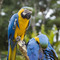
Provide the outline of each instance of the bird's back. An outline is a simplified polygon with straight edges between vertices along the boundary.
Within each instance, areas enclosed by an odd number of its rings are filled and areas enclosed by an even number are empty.
[[[35,40],[33,37],[29,42],[27,46],[27,54],[28,55],[30,60],[33,60],[36,59],[37,60],[39,59],[39,60],[58,60],[58,57],[54,49],[52,47],[48,41],[48,47],[45,50],[42,49],[43,53],[40,51],[40,53],[39,53],[39,50],[41,50],[40,48],[42,47],[39,47],[39,44]],[[43,56],[44,55],[44,56]],[[43,56],[43,57],[42,56]]]

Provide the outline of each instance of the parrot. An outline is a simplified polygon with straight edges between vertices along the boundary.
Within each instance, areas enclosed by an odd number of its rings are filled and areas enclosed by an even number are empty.
[[[21,40],[22,41],[23,41],[26,31],[29,27],[30,25],[30,20],[33,8],[32,10],[32,7],[30,7],[24,6],[26,7],[22,7],[18,12],[13,15],[12,16],[10,19],[8,27],[8,51],[7,60],[15,60],[16,58],[16,54],[17,42]]]
[[[27,44],[27,55],[29,58],[29,60],[58,60],[58,56],[54,49],[51,45],[47,36],[43,34],[41,34],[29,40],[29,42]]]

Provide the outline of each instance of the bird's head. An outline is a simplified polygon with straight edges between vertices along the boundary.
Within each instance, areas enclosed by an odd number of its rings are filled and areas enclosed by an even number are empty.
[[[19,10],[18,15],[21,15],[22,17],[22,18],[26,19],[24,18],[29,19],[30,19],[33,9],[30,7],[23,7]]]
[[[34,37],[36,41],[40,44],[43,49],[46,49],[48,45],[48,37],[46,35],[42,34],[40,35],[39,35],[36,37]]]
[[[48,37],[46,35],[42,34],[37,36],[39,38],[40,44],[41,45],[43,49],[47,48],[48,44]]]

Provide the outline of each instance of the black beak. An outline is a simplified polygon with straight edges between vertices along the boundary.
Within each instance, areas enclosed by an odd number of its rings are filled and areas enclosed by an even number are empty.
[[[22,12],[21,16],[24,18],[30,19],[32,12],[33,11],[25,10],[23,11],[25,12]]]
[[[27,13],[26,16],[27,19],[30,19],[31,15],[31,13]]]

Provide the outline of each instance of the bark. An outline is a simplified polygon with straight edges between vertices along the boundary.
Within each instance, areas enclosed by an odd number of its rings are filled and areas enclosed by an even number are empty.
[[[29,60],[29,57],[27,55],[27,50],[25,45],[23,46],[22,47],[21,42],[18,42],[19,48],[25,58],[25,60]]]

